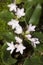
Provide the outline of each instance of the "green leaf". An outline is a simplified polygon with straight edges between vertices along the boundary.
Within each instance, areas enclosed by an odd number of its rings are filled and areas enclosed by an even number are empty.
[[[4,39],[3,38],[3,35],[2,37],[0,33],[0,40]]]
[[[37,46],[36,50],[42,54],[43,54],[43,44],[39,43],[41,44]]]
[[[11,0],[0,0],[0,3],[11,3],[13,1]]]
[[[32,2],[31,2],[27,0],[25,0],[24,4],[25,2],[24,7],[26,9],[27,9],[32,6]]]
[[[35,54],[31,57],[26,59],[23,65],[41,65],[41,61],[40,56],[39,56]]]
[[[2,19],[2,21],[0,18],[0,32],[4,32],[7,28],[7,26],[6,22]]]
[[[11,32],[7,32],[3,34],[3,37],[8,41],[15,41],[15,35]]]
[[[33,7],[31,7],[26,10],[25,18],[27,23],[29,22],[27,21],[29,21],[32,14],[34,10]]]
[[[40,3],[43,4],[43,0],[36,0],[38,2],[36,3]]]
[[[36,0],[32,1],[34,0],[23,0],[25,4],[24,5],[25,9],[26,9],[32,6],[36,6],[37,2]]]
[[[6,40],[10,42],[11,41],[15,41],[15,38],[13,32],[4,32],[6,33],[2,33],[2,35],[4,38]]]
[[[40,17],[41,13],[41,11],[42,9],[40,4],[38,4],[35,9],[30,19],[29,24],[32,24],[37,25],[39,22]]]
[[[22,1],[23,0],[16,0],[16,4],[20,4]]]
[[[4,39],[3,38],[2,34],[3,34],[8,31],[8,27],[6,22],[2,19],[0,19],[0,40]]]
[[[5,43],[4,46],[2,48],[2,53],[1,57],[4,64],[7,65],[15,64],[17,61],[16,59],[12,58],[9,52],[10,51],[5,50],[7,49],[7,45]]]
[[[14,14],[6,10],[1,12],[0,13],[0,19],[1,19],[7,22],[11,20],[13,17],[14,19]]]
[[[0,40],[4,39],[3,38],[2,33],[4,33],[6,30],[6,33],[8,29],[7,25],[5,21],[0,19]]]
[[[0,11],[7,10],[8,9],[7,5],[13,2],[11,1],[13,0],[0,0]],[[3,5],[4,5],[4,6],[3,7]]]
[[[23,2],[24,2],[26,7],[28,8],[30,6],[35,6],[40,3],[41,5],[43,2],[43,0],[23,0]]]

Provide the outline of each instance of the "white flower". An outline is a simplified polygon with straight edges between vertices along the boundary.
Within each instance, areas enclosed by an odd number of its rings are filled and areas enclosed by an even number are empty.
[[[29,40],[33,43],[30,44],[34,45],[32,46],[36,48],[36,44],[39,44],[40,43],[38,39],[39,38],[32,38]]]
[[[9,24],[7,25],[11,25],[13,30],[14,29],[16,30],[14,32],[18,34],[21,34],[23,31],[22,27],[19,25],[19,21],[13,19],[7,23]]]
[[[14,32],[17,34],[21,34],[23,31],[22,27],[20,25],[16,25],[18,26],[16,27]]]
[[[8,43],[7,41],[7,45],[10,46],[6,49],[9,50],[10,50],[10,54],[12,54],[13,50],[14,52],[15,47],[13,43],[14,42]]]
[[[25,8],[20,9],[18,8],[16,13],[15,13],[17,16],[19,18],[23,16],[25,16],[24,9]]]
[[[9,23],[7,24],[12,26],[12,29],[17,28],[15,27],[19,26],[19,21],[12,19],[10,20],[12,21],[7,22]]]
[[[10,11],[15,11],[16,13],[16,9],[17,7],[15,3],[14,4],[12,3],[7,6],[10,8]]]
[[[19,53],[23,54],[23,50],[27,49],[26,48],[26,47],[22,45],[24,44],[19,44],[17,47],[16,52],[21,52]]]
[[[31,35],[29,34],[24,36],[29,40],[31,39]]]
[[[16,36],[15,38],[16,42],[21,43],[22,43],[22,39]]]
[[[28,28],[26,32],[28,32],[35,31],[35,27],[37,26],[30,24],[29,24]]]

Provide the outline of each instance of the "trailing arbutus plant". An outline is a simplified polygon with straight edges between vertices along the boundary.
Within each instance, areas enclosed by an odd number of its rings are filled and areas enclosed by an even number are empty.
[[[43,12],[43,0],[9,0],[3,1],[4,0],[0,1],[0,5],[3,7],[0,7],[0,65],[43,65],[43,27],[42,23],[43,19],[42,17],[43,17],[42,13],[43,14],[42,10]],[[4,7],[3,5],[4,3]]]

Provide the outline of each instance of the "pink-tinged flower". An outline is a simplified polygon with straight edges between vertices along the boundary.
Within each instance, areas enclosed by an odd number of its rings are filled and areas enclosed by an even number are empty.
[[[36,48],[36,44],[39,44],[40,43],[38,39],[39,38],[32,38],[30,39],[32,46]]]
[[[7,42],[7,43],[8,47],[7,50],[10,50],[10,54],[12,54],[15,49],[15,47],[12,41],[11,43]]]
[[[31,24],[30,23],[26,32],[36,31],[35,30],[36,26]]]
[[[19,21],[18,21],[14,19],[10,19],[12,20],[8,22],[8,25],[12,26],[12,29],[15,29],[18,25],[19,27]]]
[[[15,3],[12,3],[7,6],[11,9],[8,10],[13,11],[15,11],[16,13],[17,9],[16,10],[17,7]]]
[[[23,50],[27,49],[26,48],[26,47],[22,45],[24,44],[19,44],[17,47],[16,52],[21,52],[19,53],[23,54]]]
[[[16,36],[15,37],[16,42],[20,44],[21,42],[22,44],[22,39]]]
[[[22,34],[23,30],[21,26],[19,25],[20,26],[16,25],[18,26],[16,27],[14,32],[17,34]]]
[[[15,13],[17,16],[19,18],[23,16],[25,16],[24,9],[25,8],[19,9],[21,8],[17,8],[17,12]]]

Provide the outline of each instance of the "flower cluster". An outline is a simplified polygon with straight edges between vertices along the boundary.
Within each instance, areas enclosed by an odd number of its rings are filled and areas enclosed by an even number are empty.
[[[24,33],[22,26],[19,24],[19,20],[16,20],[22,17],[23,16],[25,16],[24,8],[21,8],[21,9],[17,7],[18,6],[14,3],[12,3],[9,5],[8,6],[10,9],[10,11],[14,11],[16,16],[17,16],[17,19],[10,19],[12,20],[8,22],[8,25],[11,26],[14,31],[14,33],[18,34],[16,35],[15,38],[16,42],[15,46],[13,41],[10,42],[12,43],[7,42],[7,45],[10,46],[6,49],[11,51],[10,52],[12,55],[12,53],[16,48],[16,52],[21,52],[19,53],[23,54],[23,50],[27,49],[26,48],[23,44],[23,39],[22,39],[18,36],[17,35],[22,35],[22,33],[24,37],[30,41],[31,41],[31,45],[36,48],[36,44],[39,44],[40,43],[38,39],[39,38],[32,38],[32,35],[29,33],[35,31],[36,26],[31,24],[28,25],[27,23],[27,29]]]
[[[16,52],[21,52],[19,53],[23,54],[23,50],[27,49],[25,48],[27,47],[23,46],[22,41],[23,40],[18,37],[15,37],[17,43],[18,42],[20,44],[15,44],[14,46],[13,42],[9,43],[7,41],[7,45],[10,46],[6,49],[9,50],[10,50],[10,54],[12,54],[12,53],[16,48]],[[20,41],[19,42],[19,40],[20,40]]]

